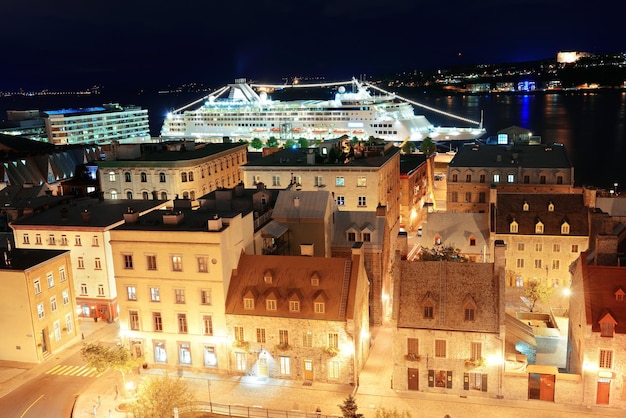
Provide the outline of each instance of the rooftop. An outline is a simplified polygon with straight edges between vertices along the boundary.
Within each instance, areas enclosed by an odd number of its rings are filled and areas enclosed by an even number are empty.
[[[530,145],[523,144],[507,145],[487,145],[480,143],[469,143],[459,148],[458,152],[449,164],[449,168],[472,167],[496,167],[507,168],[511,167],[536,168],[573,168],[573,165],[564,146],[560,144],[544,145],[546,144]]]
[[[1,251],[0,262],[0,270],[8,270],[21,271],[29,269],[56,257],[69,252],[69,250],[55,250],[33,249],[16,249],[8,250],[4,249]]]

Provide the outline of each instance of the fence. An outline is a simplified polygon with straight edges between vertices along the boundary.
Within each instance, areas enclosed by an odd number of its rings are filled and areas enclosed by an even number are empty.
[[[258,418],[337,418],[341,415],[324,415],[320,412],[307,412],[296,410],[276,410],[253,406],[234,405],[209,402],[195,402],[192,407],[186,408],[180,408],[181,412],[191,410],[201,412],[208,412],[212,414],[231,417]]]

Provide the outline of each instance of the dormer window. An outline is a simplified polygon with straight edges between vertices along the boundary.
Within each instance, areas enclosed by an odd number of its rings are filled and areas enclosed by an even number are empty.
[[[434,310],[435,302],[430,292],[427,292],[427,293],[423,300],[422,299],[423,315],[424,319],[434,319]]]
[[[316,314],[320,314],[325,313],[325,303],[323,302],[315,302],[314,305],[315,312]]]
[[[351,242],[355,242],[356,240],[356,233],[354,232],[348,232],[347,235],[347,241]]]
[[[244,297],[243,301],[244,303],[244,310],[253,310],[254,308],[254,299],[250,297]]]
[[[311,286],[319,286],[319,284],[320,280],[318,275],[316,274],[318,273],[313,273],[310,279],[311,283]]]
[[[299,312],[300,310],[300,301],[296,300],[291,300],[289,303],[289,311],[292,312]]]
[[[266,299],[266,310],[271,311],[276,311],[277,308],[275,307],[277,306],[276,301],[275,299]]]
[[[264,273],[264,283],[268,284],[272,284],[272,274],[269,270]]]
[[[514,219],[510,224],[510,233],[518,233],[518,229],[519,225]]]
[[[554,205],[552,201],[550,201],[548,205],[548,210],[549,212],[553,212],[554,210]]]
[[[469,239],[469,245],[472,246],[476,246],[476,242],[477,242],[476,238],[473,236],[472,235]]]
[[[326,310],[325,311],[326,298],[323,291],[319,291],[313,301],[314,303],[314,313],[317,314],[324,314]]]
[[[570,227],[569,223],[565,222],[563,222],[563,224],[561,226],[561,234],[569,234],[570,232]]]
[[[477,306],[472,296],[468,294],[465,299],[463,304],[464,320],[467,321],[474,321],[476,316]]]
[[[626,294],[623,289],[619,288],[614,294],[617,302],[624,302],[624,297]]]
[[[606,313],[605,315],[601,317],[599,321],[601,334],[601,337],[614,337],[614,329],[617,322],[610,313]]]
[[[524,212],[528,212],[529,210],[529,206],[528,202],[524,201],[523,204],[523,210]]]
[[[535,233],[539,234],[543,234],[544,232],[544,225],[539,219],[535,225]]]

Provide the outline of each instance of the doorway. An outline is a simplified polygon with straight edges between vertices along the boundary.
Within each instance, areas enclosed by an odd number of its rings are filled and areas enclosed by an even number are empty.
[[[313,364],[312,360],[304,360],[304,380],[313,380]]]
[[[609,405],[610,383],[611,381],[607,379],[599,379],[597,383],[597,395],[596,404],[603,405]]]
[[[419,378],[418,369],[414,368],[408,368],[408,390],[419,390]]]
[[[555,375],[531,373],[529,374],[528,389],[528,398],[533,399],[554,402],[555,380]]]

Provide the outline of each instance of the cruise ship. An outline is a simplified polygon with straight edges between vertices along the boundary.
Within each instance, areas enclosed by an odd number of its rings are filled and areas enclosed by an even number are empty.
[[[215,142],[228,138],[235,141],[257,139],[266,140],[273,136],[277,139],[306,138],[310,140],[334,138],[346,135],[364,140],[371,136],[392,142],[420,141],[427,137],[437,141],[460,141],[477,139],[485,134],[482,123],[463,118],[433,109],[386,91],[372,84],[355,80],[332,83],[279,85],[251,84],[245,79],[238,79],[233,83],[217,90],[213,93],[168,114],[164,121],[161,132],[162,139],[192,138],[198,141]],[[266,92],[297,87],[320,88],[336,87],[334,98],[327,100],[272,100]],[[423,115],[416,115],[413,105],[420,106],[434,112],[442,113],[449,117],[460,119],[475,127],[436,127]],[[377,90],[382,94],[371,94],[369,90]],[[227,98],[219,98],[227,93]]]

